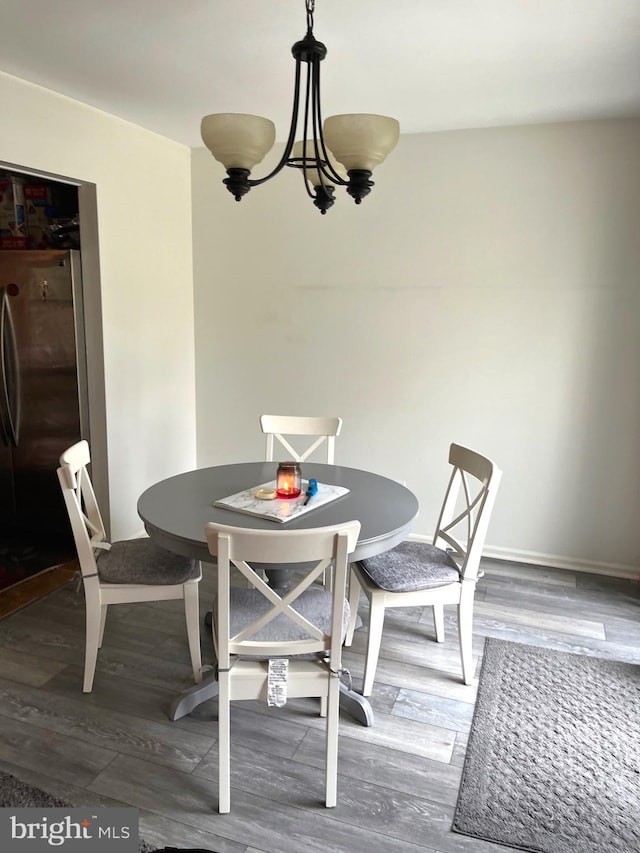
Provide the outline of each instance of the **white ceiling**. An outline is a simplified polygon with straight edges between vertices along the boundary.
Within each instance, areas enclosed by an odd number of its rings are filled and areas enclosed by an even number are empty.
[[[347,112],[372,112],[396,116],[404,133],[447,129],[640,114],[640,0],[335,0],[316,0],[315,36],[326,44],[329,52],[322,65],[323,115]],[[94,106],[190,146],[201,145],[199,126],[201,115],[213,112],[247,112],[267,116],[275,122],[279,139],[286,137],[290,117],[294,66],[289,47],[305,35],[305,0],[53,0],[2,0],[0,7],[0,70]]]

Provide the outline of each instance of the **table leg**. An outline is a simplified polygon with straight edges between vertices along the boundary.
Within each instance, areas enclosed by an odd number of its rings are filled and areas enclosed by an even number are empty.
[[[169,718],[174,721],[191,713],[197,706],[210,699],[215,698],[218,694],[218,683],[215,671],[213,671],[203,678],[202,682],[193,685],[181,692],[172,702],[169,709]]]
[[[372,707],[368,699],[355,691],[348,689],[345,684],[341,684],[339,702],[341,710],[345,711],[356,721],[367,727],[372,726],[374,721],[374,716]]]

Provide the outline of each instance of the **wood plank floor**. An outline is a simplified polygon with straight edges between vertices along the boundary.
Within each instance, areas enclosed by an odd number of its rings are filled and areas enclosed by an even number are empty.
[[[475,697],[475,687],[461,684],[453,608],[446,608],[447,643],[434,643],[431,614],[419,608],[388,611],[374,694],[375,726],[366,729],[344,715],[341,719],[338,808],[328,810],[323,807],[323,723],[312,700],[297,700],[278,710],[254,702],[235,704],[232,713],[232,812],[226,816],[217,815],[217,707],[214,699],[202,705],[192,715],[172,723],[165,713],[173,696],[191,682],[184,621],[179,601],[121,606],[111,608],[92,695],[81,694],[85,603],[74,581],[0,621],[0,768],[78,805],[132,805],[140,811],[140,835],[155,845],[199,847],[223,853],[297,853],[312,851],[344,853],[504,853],[505,848],[450,832]],[[612,578],[485,560],[475,606],[474,651],[479,665],[487,635],[567,651],[640,663],[640,583]],[[360,687],[365,630],[360,629],[344,660]],[[203,615],[211,599],[214,568],[206,567],[201,596]],[[203,631],[203,662],[213,663],[211,640]]]

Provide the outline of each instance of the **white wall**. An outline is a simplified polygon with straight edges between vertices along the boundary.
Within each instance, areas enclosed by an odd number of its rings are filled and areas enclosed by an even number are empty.
[[[109,465],[113,536],[128,536],[140,528],[134,506],[141,491],[157,479],[196,466],[194,410],[197,389],[198,465],[261,457],[263,447],[257,419],[261,412],[340,414],[346,422],[337,449],[337,461],[407,481],[422,501],[416,534],[429,535],[447,473],[446,452],[451,439],[490,453],[506,471],[488,540],[497,553],[586,566],[637,567],[640,562],[640,459],[635,445],[640,409],[640,240],[640,120],[557,124],[407,136],[377,173],[374,193],[358,208],[340,192],[334,209],[323,218],[305,197],[297,175],[289,171],[236,204],[220,184],[224,171],[203,148],[193,151],[125,122],[0,72],[0,161],[96,184],[97,194]],[[190,165],[193,169],[193,260],[195,276],[196,347],[194,352]]]
[[[85,287],[101,287],[103,322],[108,459],[112,537],[132,536],[142,527],[135,508],[138,496],[148,485],[170,474],[195,467],[195,409],[190,177],[190,149],[136,126],[0,72],[1,161],[96,184],[100,269],[100,281],[85,281]]]
[[[293,171],[253,191],[238,205],[221,185],[224,171],[203,148],[193,151],[193,191],[198,465],[260,458],[263,447],[257,419],[262,412],[341,415],[345,422],[337,447],[337,462],[404,480],[418,494],[422,508],[414,532],[430,535],[447,475],[447,448],[452,439],[487,453],[505,470],[488,540],[495,554],[558,564],[636,573],[640,560],[640,456],[637,439],[640,408],[640,120],[540,125],[407,136],[377,173],[374,193],[358,208],[340,191],[335,207],[323,218],[307,199]]]

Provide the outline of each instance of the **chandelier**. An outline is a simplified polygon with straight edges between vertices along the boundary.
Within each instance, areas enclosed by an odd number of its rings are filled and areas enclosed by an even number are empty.
[[[394,149],[399,137],[399,123],[391,117],[368,114],[347,114],[328,117],[323,124],[320,99],[320,64],[327,54],[327,47],[313,36],[313,16],[316,0],[305,0],[307,24],[306,36],[292,46],[292,52],[295,62],[295,77],[293,107],[289,134],[282,157],[273,170],[263,178],[250,178],[251,169],[263,159],[275,142],[275,125],[268,119],[253,115],[226,113],[206,115],[201,122],[202,139],[215,158],[224,165],[228,176],[222,181],[238,202],[250,189],[271,179],[286,166],[302,170],[306,192],[323,215],[334,203],[334,186],[344,186],[357,205],[373,188],[372,171]],[[295,142],[300,111],[303,62],[306,64],[302,139]]]

